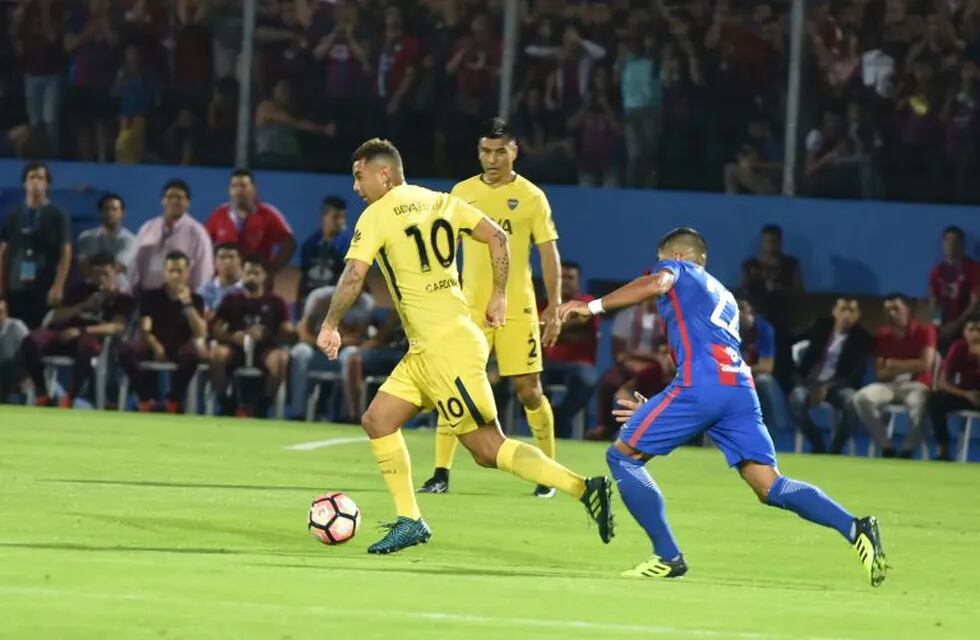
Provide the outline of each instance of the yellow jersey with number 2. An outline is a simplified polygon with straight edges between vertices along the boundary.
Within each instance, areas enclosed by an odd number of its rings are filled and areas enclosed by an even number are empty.
[[[538,317],[530,260],[532,245],[557,240],[558,234],[552,216],[550,205],[543,191],[520,175],[505,185],[491,187],[478,175],[456,184],[451,193],[465,202],[477,208],[503,228],[508,233],[510,249],[510,264],[507,288],[507,320],[530,316]],[[482,316],[490,299],[492,291],[492,278],[491,263],[485,247],[464,235],[462,240],[463,256],[463,290],[474,317]]]
[[[358,219],[346,260],[356,259],[370,264],[377,259],[401,318],[412,352],[421,352],[439,344],[442,337],[461,327],[473,325],[460,285],[456,261],[457,240],[461,231],[469,232],[485,217],[479,210],[453,196],[414,185],[403,184],[393,188],[381,198],[367,207]],[[486,253],[489,268],[489,251],[486,245],[474,242]]]

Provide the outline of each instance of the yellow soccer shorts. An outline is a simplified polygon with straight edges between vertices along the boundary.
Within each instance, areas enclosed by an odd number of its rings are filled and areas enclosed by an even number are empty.
[[[539,320],[537,314],[529,314],[516,318],[508,318],[504,326],[496,329],[487,328],[484,324],[483,314],[479,316],[473,315],[473,319],[483,331],[490,348],[494,352],[500,376],[505,377],[516,376],[534,373],[540,373],[543,369],[543,361],[541,351]]]
[[[487,376],[488,345],[476,327],[468,327],[443,337],[437,348],[406,354],[379,389],[425,410],[436,409],[439,424],[450,426],[456,435],[464,435],[492,422],[498,417],[492,389]]]

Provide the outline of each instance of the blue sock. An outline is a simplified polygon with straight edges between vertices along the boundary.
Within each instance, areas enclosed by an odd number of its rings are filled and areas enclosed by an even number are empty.
[[[803,518],[812,522],[835,529],[851,543],[855,539],[855,519],[848,511],[829,497],[818,487],[780,475],[771,487],[766,500],[769,505],[791,511]]]
[[[663,495],[641,461],[630,458],[612,446],[607,449],[606,459],[612,475],[616,481],[621,498],[634,518],[646,532],[652,541],[654,552],[664,560],[672,560],[681,555],[667,521]]]

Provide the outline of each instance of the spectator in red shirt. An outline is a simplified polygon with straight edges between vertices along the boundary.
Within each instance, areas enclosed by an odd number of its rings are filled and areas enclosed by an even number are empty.
[[[956,226],[949,226],[943,232],[942,241],[943,259],[932,268],[929,277],[929,294],[931,303],[939,325],[938,333],[940,350],[943,351],[961,334],[965,319],[975,311],[980,297],[980,263],[965,256],[964,247],[964,231]]]
[[[90,0],[87,11],[77,11],[63,39],[65,51],[70,55],[68,110],[76,141],[78,160],[105,162],[109,161],[112,122],[116,114],[111,92],[118,65],[118,53],[119,37],[111,18],[109,0]]]
[[[282,213],[274,205],[258,200],[255,178],[248,170],[238,169],[232,173],[229,186],[229,202],[215,208],[204,226],[214,245],[236,243],[243,255],[258,254],[268,266],[270,281],[281,268],[289,262],[296,248],[296,243],[292,230]]]
[[[212,335],[218,343],[212,350],[211,357],[212,386],[222,403],[223,413],[230,413],[231,405],[228,400],[228,372],[246,365],[246,335],[254,344],[253,363],[265,372],[265,391],[258,404],[239,397],[239,405],[236,414],[241,417],[264,416],[287,372],[288,352],[278,347],[296,336],[285,300],[267,289],[268,273],[262,257],[254,254],[245,258],[242,283],[245,292],[229,294],[223,298],[212,322]]]
[[[555,432],[558,437],[566,438],[571,435],[573,418],[588,405],[597,382],[597,375],[595,367],[599,335],[599,321],[597,316],[586,319],[571,319],[563,323],[561,334],[556,344],[543,350],[545,379],[550,384],[564,384],[567,389],[561,401],[555,408]],[[580,292],[581,272],[580,266],[573,262],[563,262],[561,276],[562,301],[579,300],[585,302],[592,300],[592,296]]]
[[[118,267],[112,254],[101,252],[91,259],[88,279],[70,290],[61,305],[53,310],[49,326],[32,331],[23,341],[21,351],[25,369],[35,385],[37,406],[49,406],[50,400],[45,383],[43,357],[53,355],[66,355],[74,358],[71,379],[66,395],[58,402],[61,407],[70,409],[74,398],[82,389],[92,372],[92,359],[101,353],[104,337],[121,335],[135,306],[133,298],[117,289]]]
[[[188,283],[191,266],[187,255],[179,251],[171,251],[164,259],[164,286],[144,291],[139,300],[140,316],[140,335],[120,346],[119,353],[120,365],[132,383],[138,399],[138,411],[149,412],[156,408],[156,372],[140,371],[140,363],[147,360],[176,363],[177,368],[172,377],[164,408],[169,413],[179,413],[190,381],[196,371],[201,358],[207,326],[204,316],[204,304],[202,298],[191,290]]]
[[[622,405],[622,401],[634,399],[636,393],[648,399],[659,393],[668,386],[676,375],[676,368],[666,336],[658,338],[656,349],[650,362],[633,377],[626,381],[615,394],[618,404]],[[610,408],[610,421],[614,414]]]
[[[598,383],[596,394],[597,407],[596,426],[585,435],[588,440],[606,440],[614,437],[618,429],[613,427],[612,417],[613,403],[618,391],[628,383],[635,383],[638,375],[655,362],[660,342],[664,335],[662,322],[657,311],[655,299],[651,299],[645,303],[617,313],[612,325],[612,349],[614,364],[604,372]]]
[[[880,409],[889,403],[896,402],[903,404],[908,408],[912,425],[902,447],[901,456],[910,458],[920,442],[928,392],[932,384],[933,368],[936,355],[936,335],[934,327],[912,319],[909,299],[903,294],[895,293],[885,297],[884,308],[888,321],[875,333],[875,372],[877,381],[860,389],[853,397],[852,404],[859,419],[863,422],[875,444],[881,448],[885,457],[894,457],[896,452],[881,420]]]
[[[949,412],[967,410],[975,411],[980,410],[980,314],[975,314],[966,320],[961,339],[954,342],[950,348],[938,379],[935,392],[930,396],[927,404],[930,417],[932,421],[937,443],[937,460],[951,460],[947,419]]]
[[[385,32],[378,59],[375,94],[384,107],[385,121],[389,130],[393,127],[404,110],[404,104],[415,84],[421,59],[421,46],[418,40],[404,32],[401,9],[395,5],[389,5],[385,11]]]

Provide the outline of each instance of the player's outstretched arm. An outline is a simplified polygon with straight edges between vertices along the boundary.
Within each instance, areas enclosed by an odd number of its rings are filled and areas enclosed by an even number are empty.
[[[590,317],[597,314],[633,306],[651,298],[664,294],[672,288],[676,278],[673,273],[667,270],[662,270],[650,275],[642,276],[619,288],[607,295],[587,303],[579,301],[570,301],[562,305],[559,313],[563,322],[571,317]]]
[[[488,327],[499,327],[504,325],[506,314],[506,290],[510,259],[509,252],[509,241],[506,232],[498,225],[489,218],[484,216],[472,231],[471,238],[488,245],[491,258],[491,264],[493,276],[493,292],[487,308],[485,322]]]
[[[340,322],[349,308],[354,304],[361,292],[367,274],[370,268],[368,263],[355,259],[349,259],[334,291],[327,314],[321,326],[317,341],[317,345],[331,360],[336,359],[341,345],[341,339],[338,329]]]

